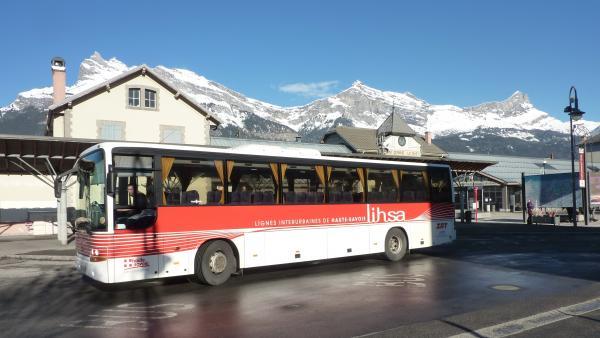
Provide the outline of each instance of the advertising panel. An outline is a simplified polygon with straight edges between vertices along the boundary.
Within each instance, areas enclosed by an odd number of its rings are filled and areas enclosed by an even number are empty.
[[[573,186],[571,173],[560,173],[558,174],[534,175],[524,177],[525,191],[525,201],[531,200],[536,207],[557,208],[561,208],[572,207],[572,186]],[[581,191],[577,183],[577,206],[582,207]],[[577,179],[580,175],[576,173]]]
[[[595,206],[600,206],[600,172],[596,172],[592,173],[589,173],[589,177],[590,197],[590,205]]]

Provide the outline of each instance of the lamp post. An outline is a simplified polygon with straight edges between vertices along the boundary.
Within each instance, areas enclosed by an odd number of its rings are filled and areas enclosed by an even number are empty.
[[[580,119],[584,113],[583,111],[579,110],[577,92],[575,87],[571,85],[569,96],[569,105],[565,107],[564,112],[569,114],[570,120],[570,138],[572,173],[572,209],[573,207],[572,216],[573,226],[577,228],[577,203],[576,199],[577,185],[577,179],[575,173],[575,163],[574,165],[575,157],[575,147],[573,131],[573,121],[576,121]]]
[[[545,170],[546,164],[547,162],[545,158],[543,161],[543,175],[545,175]]]
[[[575,126],[574,133],[583,139],[579,147],[579,157],[580,165],[579,186],[582,192],[582,200],[584,216],[584,224],[588,226],[589,220],[589,205],[590,201],[589,194],[590,189],[588,183],[589,182],[587,170],[587,148],[588,138],[590,134],[589,130],[582,124]]]

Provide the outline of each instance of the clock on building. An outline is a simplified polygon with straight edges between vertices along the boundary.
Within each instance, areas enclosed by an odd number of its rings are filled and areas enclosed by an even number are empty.
[[[398,137],[398,143],[400,147],[405,146],[406,142],[406,141],[405,137],[401,136]]]

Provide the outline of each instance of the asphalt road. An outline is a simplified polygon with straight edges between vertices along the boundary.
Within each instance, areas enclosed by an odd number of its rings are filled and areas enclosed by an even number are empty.
[[[13,337],[166,337],[334,337],[369,336],[444,337],[467,334],[473,337],[513,335],[519,337],[600,337],[600,230],[486,224],[458,228],[458,240],[450,245],[413,252],[404,262],[392,263],[373,256],[328,262],[249,270],[220,287],[209,287],[190,283],[184,278],[121,285],[107,288],[84,279],[67,263],[9,259],[0,260],[0,336]]]

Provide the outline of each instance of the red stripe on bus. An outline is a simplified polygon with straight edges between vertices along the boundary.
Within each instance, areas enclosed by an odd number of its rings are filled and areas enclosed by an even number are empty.
[[[155,225],[145,229],[133,230],[115,230],[115,234],[95,234],[78,233],[76,239],[76,248],[79,253],[89,256],[92,249],[97,249],[110,258],[126,257],[175,252],[195,249],[207,240],[218,238],[232,239],[241,236],[243,232],[289,230],[300,228],[331,227],[339,227],[351,225],[364,225],[417,220],[445,220],[454,218],[454,206],[450,203],[388,203],[384,204],[348,204],[237,206],[203,206],[159,207],[157,211],[158,217]]]

